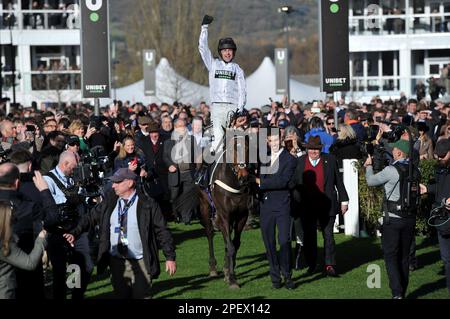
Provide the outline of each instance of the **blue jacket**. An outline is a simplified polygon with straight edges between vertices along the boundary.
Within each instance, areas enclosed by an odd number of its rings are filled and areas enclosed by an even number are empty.
[[[329,154],[329,149],[336,139],[331,135],[326,132],[325,129],[321,128],[312,128],[310,131],[305,134],[305,140],[306,144],[308,142],[310,137],[313,136],[319,136],[323,145],[322,153]]]
[[[290,183],[295,171],[297,162],[295,158],[285,149],[280,154],[278,159],[270,169],[274,167],[272,174],[261,174],[261,178],[260,191],[262,192],[261,201],[261,210],[265,212],[283,212],[290,213]],[[278,165],[278,169],[275,170],[276,165]]]

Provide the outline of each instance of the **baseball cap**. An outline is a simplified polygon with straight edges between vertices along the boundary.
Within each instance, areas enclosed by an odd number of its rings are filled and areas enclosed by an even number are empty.
[[[400,150],[404,153],[408,155],[409,153],[409,149],[410,149],[409,145],[409,141],[408,141],[401,139],[394,143],[390,143],[389,146],[392,148],[396,148]]]
[[[114,174],[114,175],[109,178],[108,179],[114,183],[119,183],[127,179],[131,180],[135,180],[137,179],[137,175],[134,172],[127,168],[119,168]]]
[[[80,145],[80,141],[78,136],[74,135],[71,135],[66,138],[66,143],[69,145],[77,144]]]

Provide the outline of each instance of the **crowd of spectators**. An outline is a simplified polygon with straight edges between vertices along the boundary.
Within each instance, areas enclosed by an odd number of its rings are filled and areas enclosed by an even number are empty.
[[[68,151],[76,155],[77,165],[91,163],[93,159],[106,158],[109,164],[106,170],[101,173],[100,183],[107,190],[107,178],[121,169],[128,169],[145,180],[148,194],[157,201],[166,220],[189,224],[198,214],[198,202],[193,191],[193,175],[199,166],[178,164],[171,155],[173,144],[171,138],[174,131],[180,136],[190,136],[193,148],[206,148],[211,141],[210,134],[211,119],[209,106],[204,102],[194,105],[177,102],[145,105],[141,103],[116,101],[101,108],[99,116],[94,116],[94,108],[90,105],[78,103],[55,106],[50,105],[14,106],[9,114],[5,114],[5,104],[0,105],[1,161],[24,157],[29,165],[27,172],[39,171],[44,176],[56,167],[61,160],[61,153]],[[247,109],[239,113],[232,124],[236,129],[241,128],[257,133],[261,128],[275,127],[280,129],[281,145],[292,155],[297,158],[311,151],[308,146],[321,144],[323,154],[333,154],[342,169],[342,159],[363,159],[371,152],[369,145],[387,147],[392,135],[398,139],[408,139],[406,132],[397,133],[395,124],[400,123],[410,128],[413,136],[416,161],[436,159],[434,148],[438,141],[450,139],[449,103],[441,99],[433,101],[411,99],[407,100],[383,100],[375,96],[370,103],[363,103],[328,100],[309,103],[295,102],[273,102],[269,105]],[[168,175],[179,169],[182,177],[177,185],[172,185]],[[298,245],[302,244],[301,234],[297,232],[295,239]],[[252,227],[256,217],[251,215],[247,227]],[[26,152],[28,156],[16,156],[17,152]]]

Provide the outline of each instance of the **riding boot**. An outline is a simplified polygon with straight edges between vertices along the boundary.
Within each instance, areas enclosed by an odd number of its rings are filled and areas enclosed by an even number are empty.
[[[195,184],[199,185],[202,188],[208,188],[209,184],[209,167],[210,165],[204,162],[203,162],[201,167],[198,171],[196,175],[195,182]]]

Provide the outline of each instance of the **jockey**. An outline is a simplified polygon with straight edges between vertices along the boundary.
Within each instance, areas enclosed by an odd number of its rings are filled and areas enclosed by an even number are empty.
[[[224,38],[219,40],[218,51],[220,59],[213,57],[208,45],[208,26],[215,18],[205,15],[203,19],[199,41],[199,50],[205,65],[209,72],[210,95],[211,101],[211,117],[213,120],[214,141],[211,145],[211,153],[215,153],[222,141],[223,135],[223,131],[222,127],[226,127],[229,113],[237,110],[242,112],[246,103],[246,86],[244,73],[238,64],[232,62],[235,57],[237,46],[232,38]]]

